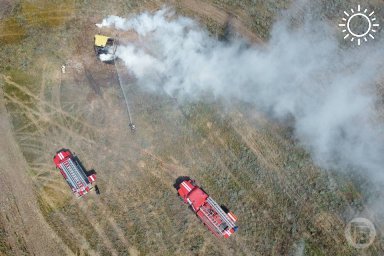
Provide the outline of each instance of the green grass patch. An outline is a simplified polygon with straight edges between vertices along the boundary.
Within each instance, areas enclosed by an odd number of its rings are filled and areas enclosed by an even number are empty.
[[[3,227],[3,223],[1,222],[2,220],[0,219],[0,255],[11,255],[12,253],[12,248],[7,241],[7,237],[9,236],[5,229]]]
[[[43,213],[48,214],[49,214],[54,211],[59,210],[66,206],[70,200],[71,198],[62,192],[58,190],[51,186],[44,186],[40,189],[39,194],[39,201],[40,209],[41,207]],[[45,199],[49,199],[49,203],[47,200]]]
[[[22,127],[26,127],[23,132],[33,133],[37,131],[37,127],[33,124],[31,119],[27,116],[27,112],[31,111],[28,109],[36,110],[36,101],[30,94],[30,89],[34,88],[37,83],[38,78],[30,75],[25,72],[16,69],[12,69],[5,74],[9,77],[9,82],[5,81],[3,87],[5,95],[6,103],[6,107],[11,117],[12,124],[15,129]],[[21,88],[18,88],[15,84],[19,85]],[[22,88],[27,90],[23,92]],[[32,116],[34,114],[30,113]]]
[[[276,19],[275,18],[278,13],[283,10],[287,9],[290,5],[291,1],[289,0],[270,1],[250,0],[241,1],[233,0],[210,0],[218,6],[222,6],[229,10],[236,12],[237,9],[245,13],[249,18],[247,26],[248,26],[262,38],[266,40],[269,36],[269,33]]]
[[[56,27],[62,25],[72,17],[74,13],[75,9],[75,4],[73,0],[52,1],[44,0],[38,1],[23,1],[21,5],[21,12],[22,16],[26,19],[28,25],[32,27],[40,27],[51,28]]]
[[[22,25],[16,18],[12,17],[4,20],[0,20],[0,43],[5,44],[15,44],[19,42],[26,37],[26,31],[24,27]]]
[[[307,241],[305,244],[304,253],[304,255],[309,256],[325,256],[324,252],[316,245],[317,244],[311,241]]]

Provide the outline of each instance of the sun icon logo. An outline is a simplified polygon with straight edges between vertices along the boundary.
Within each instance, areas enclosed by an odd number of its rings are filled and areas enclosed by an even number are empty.
[[[343,22],[345,22],[338,25],[343,28],[342,32],[346,34],[343,38],[347,40],[349,37],[351,42],[357,41],[357,45],[361,45],[362,39],[367,42],[369,37],[373,39],[375,38],[373,34],[377,32],[379,25],[376,21],[376,17],[374,15],[374,11],[370,12],[366,8],[363,12],[359,4],[356,12],[352,7],[351,14],[344,10],[345,17],[342,18]]]

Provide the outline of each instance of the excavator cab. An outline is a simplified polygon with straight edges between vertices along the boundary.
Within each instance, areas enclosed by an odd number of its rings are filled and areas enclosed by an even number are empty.
[[[96,34],[94,38],[94,49],[96,54],[101,61],[107,63],[113,63],[115,59],[116,43],[114,39],[110,37],[99,34]]]

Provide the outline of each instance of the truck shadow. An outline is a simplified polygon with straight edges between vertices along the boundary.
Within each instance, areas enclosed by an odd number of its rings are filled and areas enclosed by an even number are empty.
[[[186,176],[179,176],[175,181],[175,183],[173,185],[176,190],[178,190],[180,187],[181,183],[185,181],[190,180],[190,177]]]
[[[96,174],[96,171],[94,169],[88,170],[85,168],[83,164],[80,160],[76,155],[73,155],[73,157],[77,162],[80,166],[86,175],[87,177],[93,174]]]

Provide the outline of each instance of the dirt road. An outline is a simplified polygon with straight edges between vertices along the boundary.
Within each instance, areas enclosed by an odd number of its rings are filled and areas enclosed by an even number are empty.
[[[71,255],[70,251],[45,221],[38,206],[31,180],[27,173],[29,167],[20,149],[13,136],[12,127],[10,123],[9,117],[4,105],[4,100],[2,91],[0,91],[0,183],[1,190],[0,197],[0,223],[4,225],[4,229],[7,234],[6,241],[12,254],[17,255],[21,255],[27,253],[38,255],[61,255],[64,253]]]

